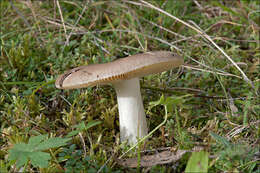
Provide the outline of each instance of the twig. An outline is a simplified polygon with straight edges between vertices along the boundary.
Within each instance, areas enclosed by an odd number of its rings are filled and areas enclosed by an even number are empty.
[[[56,1],[60,15],[62,23],[64,30],[66,38],[67,38],[67,32],[66,27],[64,21],[64,20],[60,6],[59,1],[59,0]]]
[[[178,87],[172,87],[169,89],[163,89],[154,87],[146,86],[141,86],[141,88],[146,89],[148,89],[158,91],[167,93],[171,93],[175,90],[184,90],[194,92],[205,93],[207,92],[197,89],[190,88]]]
[[[195,70],[202,71],[210,73],[217,74],[225,76],[229,76],[236,77],[241,79],[242,77],[232,74],[224,72],[216,72],[208,70],[201,69],[199,68],[193,67],[189,65],[190,66],[184,65],[182,66],[188,69],[192,69]]]
[[[85,143],[84,138],[81,132],[79,132],[79,136],[81,141],[83,145],[84,155],[85,158],[87,154],[86,147]]]
[[[203,10],[203,7],[199,4],[200,3],[196,1],[198,0],[193,0],[193,2],[197,5],[200,10]]]
[[[103,51],[110,55],[111,55],[111,53],[101,45],[97,42],[105,43],[104,42],[104,41],[97,37],[93,34],[92,35],[93,39],[94,37],[94,41],[90,41],[93,43]]]
[[[71,31],[67,37],[66,40],[65,45],[68,45],[70,37],[71,37],[72,33],[74,30],[74,28],[78,23],[82,17],[82,16],[84,13],[87,7],[88,3],[86,3],[80,15],[74,25]]]
[[[65,98],[61,95],[58,95],[70,106],[72,106],[72,104]]]
[[[179,87],[163,88],[164,89],[156,87],[144,86],[142,84],[141,88],[143,89],[147,89],[159,92],[168,93],[172,94],[175,90],[184,90],[192,92],[195,92],[206,93],[206,91],[204,91],[197,89],[189,88]],[[192,94],[191,97],[198,97],[212,99],[217,99],[216,101],[224,102],[229,101],[232,99],[233,100],[244,100],[247,98],[245,97],[230,98],[228,100],[226,97],[222,96],[208,96],[197,94]],[[258,97],[253,97],[256,98]]]
[[[172,31],[168,29],[153,22],[143,18],[143,20],[161,29],[174,35],[182,38],[183,39],[188,39],[188,38],[184,36]]]
[[[47,22],[57,26],[63,26],[63,25],[57,22],[56,21],[58,20],[54,21],[56,20],[51,20],[46,17],[42,17],[42,15],[40,18]],[[66,24],[66,28],[70,29],[74,29],[75,30],[79,28],[73,26],[70,24]]]

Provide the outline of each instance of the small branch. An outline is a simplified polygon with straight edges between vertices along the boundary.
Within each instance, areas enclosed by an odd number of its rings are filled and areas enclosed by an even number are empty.
[[[64,30],[66,38],[67,38],[67,32],[64,20],[60,6],[59,1],[60,0],[58,0],[56,1],[57,5],[60,15],[62,23]]]
[[[147,89],[159,92],[168,93],[172,94],[173,93],[177,91],[175,90],[184,90],[192,92],[196,92],[205,93],[207,92],[197,89],[190,88],[176,87],[165,89],[155,87],[145,86],[141,86],[142,89]],[[208,96],[197,94],[192,94],[192,97],[198,97],[210,99],[218,99],[218,101],[228,101],[231,99],[226,99],[226,97],[222,96]],[[238,98],[232,98],[232,100],[243,100],[247,97],[240,97]]]
[[[241,79],[242,77],[232,74],[224,72],[216,72],[208,70],[201,69],[199,68],[193,67],[189,65],[184,65],[182,66],[188,69],[192,69],[195,70],[202,71],[210,73],[211,73],[215,74],[213,73],[225,76],[229,76],[236,77]]]
[[[86,3],[80,15],[74,25],[71,31],[66,39],[65,45],[68,45],[70,37],[71,37],[72,33],[73,32],[75,27],[78,23],[82,17],[82,16],[84,13],[87,7],[88,3]]]
[[[84,157],[86,157],[87,154],[86,147],[85,143],[84,138],[81,132],[79,132],[79,136],[83,146],[84,153]]]

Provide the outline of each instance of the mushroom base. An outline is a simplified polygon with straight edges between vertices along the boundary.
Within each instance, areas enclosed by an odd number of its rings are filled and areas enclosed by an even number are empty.
[[[140,91],[140,87],[139,80],[138,78],[133,78],[133,79],[121,81],[116,83],[114,83],[114,85],[117,95],[118,106],[119,112],[120,134],[120,138],[121,142],[128,140],[128,144],[132,144],[136,143],[138,138],[141,138],[147,135],[148,131],[145,113],[144,110],[143,103]]]

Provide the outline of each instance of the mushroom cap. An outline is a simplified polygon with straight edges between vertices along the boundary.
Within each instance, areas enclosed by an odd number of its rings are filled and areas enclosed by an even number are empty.
[[[134,55],[119,59],[112,62],[101,64],[94,64],[85,66],[81,66],[67,71],[63,74],[58,77],[55,84],[57,88],[62,89],[70,89],[81,88],[85,87],[105,84],[112,83],[119,81],[126,80],[137,77],[142,77],[151,74],[159,73],[173,68],[179,66],[183,64],[183,59],[178,55],[168,51],[156,51],[152,52],[148,52]]]

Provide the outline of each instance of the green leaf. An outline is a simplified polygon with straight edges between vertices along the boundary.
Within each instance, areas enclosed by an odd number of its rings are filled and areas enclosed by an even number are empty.
[[[19,143],[21,144],[15,144],[13,148],[9,150],[9,155],[8,160],[16,160],[17,162],[17,166],[18,168],[21,167],[21,166],[26,164],[28,160],[28,156],[31,151],[32,151],[30,147],[28,147],[28,145],[24,143]]]
[[[46,168],[48,166],[48,162],[51,158],[49,153],[44,153],[46,152],[37,151],[39,152],[34,152],[29,155],[29,157],[33,166],[36,167],[38,166],[42,168]]]
[[[71,137],[76,135],[81,131],[77,130],[75,130],[70,132],[65,136],[67,137]]]
[[[185,171],[187,173],[193,172],[197,172],[201,173],[209,171],[208,170],[208,153],[204,151],[199,151],[201,152],[193,152],[187,164]]]
[[[163,105],[167,106],[167,111],[168,109],[170,113],[171,112],[173,111],[173,107],[179,105],[183,104],[186,100],[185,98],[184,100],[184,98],[192,96],[191,94],[186,94],[188,95],[180,96],[175,96],[164,98],[164,95],[162,95],[160,99],[158,101],[150,102],[151,107],[153,107],[159,105]]]
[[[230,147],[230,145],[231,145],[227,139],[216,134],[212,132],[210,132],[210,135],[219,143],[220,143],[226,147]]]
[[[39,150],[46,150],[50,148],[55,148],[66,145],[66,141],[67,142],[72,139],[68,138],[61,138],[57,137],[55,138],[50,138],[38,145],[36,149]]]
[[[40,135],[38,136],[34,136],[30,138],[28,144],[31,145],[37,145],[41,143],[41,141],[42,141],[47,138],[47,135]]]
[[[90,122],[86,125],[85,130],[88,130],[90,128],[102,123],[101,121],[92,121]]]
[[[81,122],[81,123],[73,126],[73,127],[78,129],[80,131],[84,130],[85,128],[86,127],[84,122]]]
[[[71,137],[76,135],[80,132],[85,130],[86,131],[90,128],[91,128],[97,125],[103,123],[100,121],[93,121],[89,122],[86,126],[84,122],[81,123],[72,127],[77,128],[77,130],[72,131],[65,137]]]
[[[19,168],[25,165],[30,160],[32,165],[36,167],[44,168],[48,166],[48,161],[49,161],[51,157],[50,157],[49,153],[42,152],[41,150],[46,150],[52,148],[59,147],[65,145],[70,140],[72,139],[68,138],[60,138],[56,137],[45,140],[47,137],[47,135],[38,135],[40,136],[31,137],[29,140],[28,144],[22,143],[15,144],[13,148],[9,150],[9,155],[8,160],[12,161],[15,160],[16,162],[16,166]]]
[[[164,105],[165,101],[164,96],[163,94],[158,101],[154,101],[149,103],[151,106],[152,107],[153,107],[157,106],[161,104]]]

